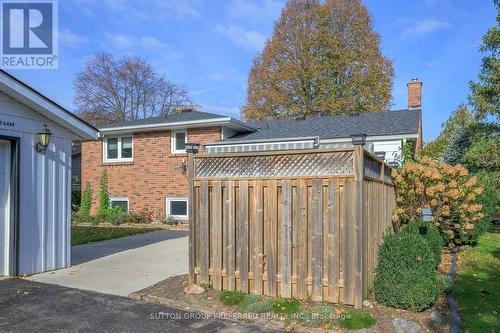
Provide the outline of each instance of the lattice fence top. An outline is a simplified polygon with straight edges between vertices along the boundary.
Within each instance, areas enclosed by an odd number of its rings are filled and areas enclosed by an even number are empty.
[[[195,178],[254,178],[277,177],[323,176],[340,175],[349,175],[353,173],[353,156],[351,151],[343,152],[324,152],[318,151],[318,153],[288,154],[276,155],[234,156],[206,157],[199,157],[195,158]]]

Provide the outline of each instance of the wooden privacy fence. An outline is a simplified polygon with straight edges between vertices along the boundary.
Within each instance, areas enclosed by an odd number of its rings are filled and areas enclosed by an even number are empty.
[[[236,154],[189,155],[190,201],[190,243],[189,269],[192,283],[211,282],[216,290],[238,290],[248,293],[350,304],[359,307],[373,285],[378,247],[384,234],[392,230],[391,217],[395,202],[389,167],[364,150],[362,145],[352,149]]]

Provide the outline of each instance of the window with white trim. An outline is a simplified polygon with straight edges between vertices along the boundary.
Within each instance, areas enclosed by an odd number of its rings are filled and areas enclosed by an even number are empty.
[[[167,198],[166,201],[166,208],[167,216],[169,216],[177,219],[181,219],[183,220],[188,219],[188,198]]]
[[[186,153],[185,146],[187,142],[187,130],[177,130],[171,132],[171,150],[172,154]]]
[[[110,206],[113,207],[119,207],[124,212],[128,212],[129,210],[129,201],[128,197],[110,197]]]
[[[112,137],[104,139],[103,146],[103,156],[104,162],[128,162],[133,161],[133,136],[124,136],[122,137]]]

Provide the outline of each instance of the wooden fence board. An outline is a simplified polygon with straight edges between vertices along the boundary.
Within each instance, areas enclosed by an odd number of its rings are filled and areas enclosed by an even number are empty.
[[[249,235],[248,220],[248,181],[239,181],[239,191],[238,214],[238,243],[237,247],[238,253],[237,259],[239,262],[240,287],[240,291],[247,293],[248,291],[248,239]]]
[[[222,186],[220,181],[215,181],[213,188],[213,199],[211,213],[212,211],[212,216],[213,234],[211,238],[211,242],[213,250],[213,255],[211,255],[213,262],[213,268],[215,272],[214,277],[212,280],[214,288],[219,291],[222,287],[222,277],[221,273],[222,267],[222,244],[223,240],[222,229],[222,192]]]
[[[291,198],[292,194],[291,181],[285,179],[282,183],[281,212],[281,252],[280,254],[282,258],[280,267],[281,277],[281,296],[288,298],[292,297],[291,277],[292,257],[292,216],[291,209],[292,211]]]
[[[339,303],[339,289],[338,291],[339,273],[340,268],[339,265],[339,231],[337,209],[338,211],[337,200],[337,182],[334,180],[329,180],[328,187],[328,234],[326,252],[327,250],[328,266],[328,300],[335,303]]]
[[[200,247],[207,248],[209,247],[209,213],[208,182],[204,181],[201,183],[200,192]],[[209,281],[209,251],[202,251],[200,254],[201,282],[208,283]]]
[[[307,206],[307,184],[305,180],[299,180],[297,191],[297,200],[294,211],[294,216],[298,222],[296,224],[297,244],[293,245],[297,247],[297,258],[296,262],[298,279],[297,280],[297,293],[298,298],[303,299],[307,298],[307,287],[306,283],[308,268],[307,269],[308,246],[307,229],[308,231]]]
[[[226,232],[224,233],[226,241],[225,244],[225,260],[226,264],[225,266],[226,274],[226,284],[224,287],[225,290],[235,290],[235,241],[234,218],[234,181],[228,181],[225,188],[226,192],[224,205],[224,223]]]
[[[255,231],[253,248],[254,258],[253,256],[254,264],[254,275],[253,294],[263,294],[263,259],[264,261],[263,252],[264,241],[263,218],[263,188],[262,181],[254,181],[254,196],[255,206],[254,217]]]
[[[323,265],[322,261],[323,257],[323,210],[322,189],[323,183],[321,179],[313,179],[312,200],[312,218],[313,218],[311,227],[312,229],[312,238],[311,242],[312,246],[311,260],[312,268],[312,300],[317,301],[322,300],[323,286]]]
[[[268,219],[266,236],[267,250],[266,260],[267,278],[267,296],[277,296],[277,277],[276,279],[277,271],[276,261],[277,251],[277,180],[272,180],[268,182],[267,211],[267,215]]]

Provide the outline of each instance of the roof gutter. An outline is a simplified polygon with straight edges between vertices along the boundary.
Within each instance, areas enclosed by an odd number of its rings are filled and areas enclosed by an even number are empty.
[[[326,138],[321,138],[312,136],[310,137],[301,137],[285,138],[265,139],[243,140],[230,140],[220,141],[205,145],[205,147],[216,146],[223,146],[246,145],[259,144],[289,142],[307,141],[314,140],[318,140],[320,144],[334,143],[338,143],[351,142],[351,137],[330,139]],[[414,139],[418,138],[418,134],[414,133],[410,134],[399,134],[395,135],[375,136],[367,136],[366,141],[375,141],[380,140],[384,141],[393,140],[410,139]]]

